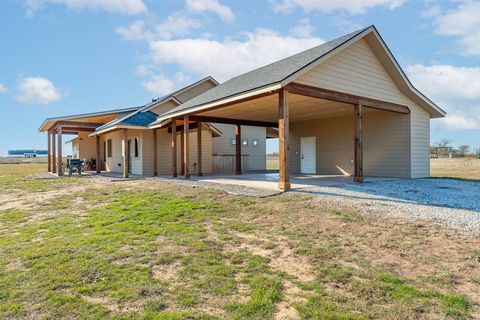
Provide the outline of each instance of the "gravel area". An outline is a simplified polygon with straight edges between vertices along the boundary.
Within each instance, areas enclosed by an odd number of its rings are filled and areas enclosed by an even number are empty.
[[[480,182],[451,179],[416,179],[414,180],[398,180],[371,182],[360,184],[344,184],[331,187],[310,187],[295,191],[315,195],[321,202],[340,207],[354,207],[361,212],[379,216],[401,218],[413,220],[431,220],[443,226],[456,229],[465,233],[480,235]]]

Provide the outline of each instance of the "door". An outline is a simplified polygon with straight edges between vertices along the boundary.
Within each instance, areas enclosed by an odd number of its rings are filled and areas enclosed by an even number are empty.
[[[314,136],[312,137],[301,137],[301,173],[310,174],[316,174],[316,137]]]

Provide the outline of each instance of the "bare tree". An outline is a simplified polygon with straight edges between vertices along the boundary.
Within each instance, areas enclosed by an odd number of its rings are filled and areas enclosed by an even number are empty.
[[[452,140],[444,138],[445,139],[441,139],[438,143],[437,141],[436,146],[443,148],[451,147],[450,146],[450,145],[452,142]]]
[[[458,154],[460,157],[464,157],[468,155],[470,148],[470,146],[468,145],[463,144],[458,147]]]

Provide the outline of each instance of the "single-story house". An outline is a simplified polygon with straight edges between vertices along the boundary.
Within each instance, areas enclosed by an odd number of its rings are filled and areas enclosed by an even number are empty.
[[[237,175],[242,173],[242,133],[244,127],[276,128],[279,140],[279,189],[290,189],[290,174],[343,174],[353,176],[353,181],[362,182],[366,176],[417,178],[430,176],[429,149],[430,119],[444,117],[445,112],[413,86],[374,26],[370,26],[236,77],[221,84],[213,86],[190,99],[152,116],[149,120],[155,119],[146,127],[150,130],[165,130],[165,140],[170,134],[172,173],[176,175],[177,134],[176,129],[179,125],[194,123],[198,126],[207,123],[234,125],[235,131],[235,168]],[[195,159],[190,156],[190,125],[183,128],[183,174],[188,177]],[[197,154],[205,148],[212,148],[208,139],[197,144]],[[98,136],[104,132],[101,126],[88,136]],[[115,134],[127,134],[125,130]],[[159,152],[153,149],[155,155]]]

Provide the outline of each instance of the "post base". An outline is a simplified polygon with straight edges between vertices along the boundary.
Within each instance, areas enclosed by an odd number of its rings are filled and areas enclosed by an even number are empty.
[[[289,182],[279,182],[278,185],[279,189],[284,190],[290,190],[291,188],[291,183]]]
[[[354,177],[353,180],[353,182],[358,183],[364,183],[364,177]]]

